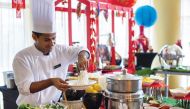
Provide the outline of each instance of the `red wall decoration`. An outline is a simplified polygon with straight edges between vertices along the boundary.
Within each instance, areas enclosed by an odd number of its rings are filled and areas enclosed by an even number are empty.
[[[98,24],[99,26],[98,18],[96,12],[92,9],[95,8],[104,9],[108,9],[112,10],[112,32],[114,35],[114,10],[122,11],[124,12],[128,12],[129,14],[129,43],[131,44],[129,50],[129,64],[128,69],[127,67],[129,73],[134,73],[135,71],[135,59],[134,52],[135,48],[134,47],[135,45],[133,40],[132,39],[134,35],[134,31],[132,30],[133,24],[134,26],[133,13],[132,8],[129,7],[133,6],[136,2],[136,0],[98,0],[98,3],[97,0],[77,0],[80,2],[86,5],[86,9],[85,10],[81,10],[81,14],[86,14],[87,24],[86,22],[87,32],[87,46],[90,51],[91,55],[91,58],[89,64],[88,72],[92,72],[96,71],[96,67],[95,63],[97,60],[95,55],[96,51],[96,44],[98,40],[99,33],[99,29]],[[68,8],[62,7],[58,7],[57,5],[56,10],[59,11],[68,12],[69,16],[68,17],[69,22],[68,23],[70,36],[69,34],[69,42],[72,42],[72,34],[71,23],[72,25],[71,17],[69,17],[72,12],[77,12],[77,9],[72,9],[71,6],[71,0],[68,0]],[[62,0],[56,0],[55,5],[59,4]],[[120,1],[124,2],[124,4],[121,4]],[[115,51],[116,50],[113,50],[113,54]],[[124,18],[126,15],[125,13]],[[114,60],[115,59],[111,60],[114,61]]]
[[[114,5],[125,7],[131,7],[135,4],[137,0],[98,0],[99,1],[97,2],[101,2]],[[82,0],[84,1],[97,1],[97,0]],[[80,0],[80,1],[81,1],[81,0]]]
[[[91,58],[89,64],[90,65],[88,71],[89,69],[89,73],[90,72],[96,71],[96,53],[95,55],[96,51],[96,41],[97,43],[96,38],[97,40],[96,35],[96,31],[95,27],[96,23],[96,18],[95,20],[96,16],[95,11],[94,12],[93,8],[91,8],[90,13],[90,44],[89,49],[91,54]]]
[[[133,15],[133,11],[131,10],[129,13],[129,20],[128,18],[129,22],[129,53],[128,66],[127,71],[128,69],[128,73],[134,74],[136,70],[135,67],[135,45],[136,47],[135,42],[133,39],[134,35],[134,30],[132,30],[132,26],[133,27],[135,23],[133,17],[134,19]]]
[[[16,10],[16,16],[17,18],[21,18],[21,9],[24,9],[25,7],[25,0],[12,0],[12,8],[15,8]]]
[[[108,2],[114,5],[116,5],[126,7],[132,7],[136,2],[136,0],[108,0]]]

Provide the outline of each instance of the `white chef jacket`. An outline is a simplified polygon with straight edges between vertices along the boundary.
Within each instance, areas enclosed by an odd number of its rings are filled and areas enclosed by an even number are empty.
[[[83,50],[85,49],[81,47],[72,47],[60,45],[55,45],[49,55],[45,55],[41,52],[33,45],[33,46],[27,48],[23,50],[16,54],[16,55],[13,62],[13,67],[15,75],[15,82],[19,91],[19,95],[16,102],[18,106],[19,105],[25,103],[27,103],[35,106],[43,104],[51,103],[52,100],[57,101],[61,94],[61,91],[57,89],[53,86],[51,86],[43,90],[36,93],[30,93],[30,86],[32,82],[38,81],[50,78],[58,77],[63,79],[64,80],[65,80],[69,64],[76,62],[78,58],[78,53]]]

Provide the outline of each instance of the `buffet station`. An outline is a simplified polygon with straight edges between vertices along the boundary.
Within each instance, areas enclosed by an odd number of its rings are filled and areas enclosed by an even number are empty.
[[[33,106],[29,104],[23,104],[16,107],[15,101],[18,95],[18,91],[12,82],[10,85],[10,79],[12,79],[12,75],[10,71],[6,72],[5,73],[6,82],[6,86],[0,87],[0,90],[4,93],[3,98],[4,96],[4,105],[5,109],[49,109],[144,109],[189,109],[190,105],[189,104],[189,94],[190,90],[188,88],[186,89],[179,88],[175,89],[168,89],[167,95],[163,94],[163,89],[168,88],[167,77],[160,76],[156,74],[161,72],[165,74],[188,74],[189,71],[185,66],[184,69],[177,67],[174,68],[174,64],[172,64],[172,68],[168,69],[162,68],[156,68],[151,70],[150,68],[143,68],[137,71],[133,74],[128,73],[128,71],[124,66],[123,68],[119,67],[106,67],[105,66],[106,70],[110,70],[110,72],[102,72],[102,70],[97,71],[90,73],[86,70],[82,70],[78,71],[78,75],[68,75],[67,79],[68,85],[69,83],[70,88],[63,92],[60,97],[59,101],[54,101],[50,104],[43,105],[37,106]],[[13,105],[15,107],[9,107]]]
[[[127,69],[121,69],[121,71],[114,72],[110,73],[103,73],[99,71],[93,73],[89,73],[86,71],[80,71],[79,76],[68,76],[68,81],[70,88],[63,92],[61,96],[59,101],[54,101],[50,104],[43,105],[37,106],[33,106],[29,104],[23,104],[17,107],[15,102],[18,95],[17,89],[13,88],[8,88],[7,85],[0,88],[0,90],[5,94],[3,95],[4,101],[4,108],[6,109],[10,108],[17,109],[142,109],[183,109],[181,108],[189,109],[189,89],[184,89],[180,88],[174,89],[169,89],[169,96],[167,97],[163,94],[163,89],[168,86],[164,83],[164,77],[158,76],[155,75],[154,71],[145,69],[137,71],[136,75],[127,73]],[[147,75],[142,75],[143,70],[150,73],[144,73]]]
[[[167,74],[178,75],[189,75],[190,70],[188,68],[190,67],[180,66],[180,61],[182,57],[181,50],[177,45],[173,45],[171,46],[164,46],[158,54],[160,62],[161,67],[152,69],[143,67],[140,69],[136,70],[133,74],[129,73],[127,68],[123,66],[124,67],[117,67],[117,65],[108,65],[104,68],[111,71],[107,72],[103,72],[103,70],[97,70],[90,74],[89,71],[78,70],[78,75],[68,76],[67,81],[70,87],[71,88],[62,93],[59,102],[52,101],[52,104],[43,105],[38,107],[33,107],[28,104],[19,105],[19,109],[26,109],[22,107],[32,108],[39,109],[97,109],[189,109],[190,107],[189,103],[190,97],[190,92],[189,88],[184,89],[184,88],[169,89],[168,79]],[[156,75],[160,73],[165,75],[164,76]],[[164,52],[167,47],[167,54]],[[172,53],[174,49],[176,53]],[[166,90],[164,95],[164,93],[164,89],[168,89]]]
[[[15,102],[18,95],[18,92],[13,81],[13,72],[10,71],[4,72],[6,86],[0,87],[0,90],[3,92],[4,106],[5,109],[50,109],[144,109],[189,109],[190,105],[189,104],[189,95],[190,90],[181,88],[173,89],[168,89],[167,75],[167,74],[182,75],[188,75],[189,71],[188,67],[183,67],[179,65],[177,66],[176,60],[171,61],[171,55],[165,54],[161,52],[158,55],[170,58],[168,65],[168,59],[162,60],[165,58],[161,57],[161,63],[160,63],[163,67],[153,69],[147,68],[142,68],[134,72],[134,74],[128,73],[128,69],[124,67],[118,67],[115,65],[104,67],[107,70],[111,70],[108,72],[101,72],[104,70],[98,70],[91,73],[86,70],[78,70],[77,75],[68,75],[67,80],[70,88],[63,92],[60,97],[59,101],[53,101],[49,104],[37,106],[33,106],[29,104],[24,104],[17,106]],[[155,74],[162,73],[167,76],[160,76]],[[167,92],[163,93],[163,89],[167,88]],[[170,69],[166,69],[169,65]],[[165,65],[162,64],[164,60]]]

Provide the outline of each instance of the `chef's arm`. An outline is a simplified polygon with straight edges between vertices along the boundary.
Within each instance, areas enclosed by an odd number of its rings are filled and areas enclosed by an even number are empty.
[[[30,91],[31,93],[35,93],[45,89],[51,86],[54,86],[58,89],[62,91],[64,91],[68,88],[68,84],[63,80],[60,78],[50,78],[45,80],[34,82],[32,82],[30,86]]]

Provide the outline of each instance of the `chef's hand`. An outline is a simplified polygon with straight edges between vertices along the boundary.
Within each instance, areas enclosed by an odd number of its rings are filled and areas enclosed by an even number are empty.
[[[58,89],[62,91],[66,91],[69,87],[67,82],[66,82],[60,78],[51,78],[51,80],[54,86]]]
[[[88,67],[88,63],[89,57],[90,57],[88,52],[86,51],[81,51],[78,56],[78,63],[77,63],[80,71],[81,70],[86,70]]]

